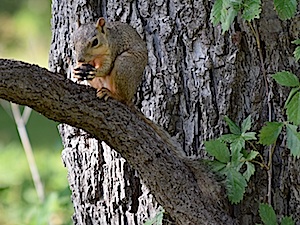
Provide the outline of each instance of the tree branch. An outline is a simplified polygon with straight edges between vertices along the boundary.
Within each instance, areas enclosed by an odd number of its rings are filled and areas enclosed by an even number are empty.
[[[218,201],[222,202],[223,195],[215,199],[214,190],[218,190],[218,183],[214,183],[204,168],[199,164],[200,174],[196,175],[182,158],[177,155],[181,150],[163,141],[143,119],[123,104],[112,99],[105,101],[96,98],[95,90],[90,87],[76,84],[60,75],[34,65],[12,60],[0,59],[0,98],[23,105],[27,105],[48,118],[56,121],[80,128],[88,132],[100,140],[104,141],[122,155],[140,175],[156,199],[178,224],[234,224],[233,219],[218,205]]]

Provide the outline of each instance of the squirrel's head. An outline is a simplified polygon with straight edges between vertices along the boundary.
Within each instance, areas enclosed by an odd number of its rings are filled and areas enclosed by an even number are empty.
[[[102,55],[109,54],[108,49],[107,30],[105,24],[105,19],[101,17],[96,23],[89,23],[81,25],[74,33],[73,39],[75,48],[76,55],[76,59],[78,63],[88,63],[94,60],[98,56]]]

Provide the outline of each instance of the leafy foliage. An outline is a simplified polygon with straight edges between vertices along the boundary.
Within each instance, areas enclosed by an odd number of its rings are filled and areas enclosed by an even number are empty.
[[[294,157],[299,158],[300,156],[300,134],[297,130],[297,126],[299,126],[300,124],[300,84],[299,80],[297,76],[289,72],[283,71],[284,72],[279,72],[274,75],[273,76],[274,79],[280,84],[284,86],[293,87],[292,88],[287,99],[285,104],[286,112],[288,118],[288,122],[286,122],[287,147],[291,150],[291,153]],[[300,40],[296,40],[298,41],[294,43],[300,43]],[[290,122],[292,123],[294,124],[290,124]]]
[[[229,117],[225,116],[224,115],[224,120],[227,124],[229,126],[230,132],[237,135],[241,134],[241,130],[240,129]]]
[[[288,120],[296,125],[300,125],[300,91],[299,93],[300,87],[300,82],[297,76],[289,72],[285,71],[282,72],[278,72],[272,76],[276,81],[278,83],[284,86],[290,87],[294,87],[291,90],[289,95],[285,104],[285,108],[288,110],[286,111],[288,118]]]
[[[300,156],[300,133],[298,132],[297,131],[297,126],[291,124],[287,124],[286,126],[287,132],[287,146],[291,151],[291,153],[294,157],[299,158]]]
[[[274,209],[270,205],[262,203],[259,207],[259,214],[261,218],[263,223],[266,225],[277,225],[277,221],[276,216]]]
[[[228,149],[225,143],[223,143],[219,140],[213,140],[205,143],[207,144],[205,145],[207,152],[208,152],[213,156],[214,156],[216,160],[220,161],[222,163],[227,163],[230,159],[230,154]]]
[[[272,76],[276,81],[278,83],[281,85],[289,87],[295,87],[300,85],[298,77],[291,73],[286,71],[282,71],[277,73]]]
[[[286,132],[287,146],[290,150],[292,155],[297,158],[300,158],[300,134],[297,130],[297,128],[300,124],[300,84],[299,80],[297,76],[291,73],[286,71],[282,71],[277,73],[272,76],[276,82],[284,86],[292,87],[288,97],[285,103],[286,112],[288,121],[284,122],[267,122],[265,126],[260,130],[259,138],[259,143],[266,145],[270,145],[275,144],[278,137],[281,132],[283,127],[286,127]]]
[[[249,22],[260,17],[261,9],[261,4],[262,6],[261,0],[216,0],[214,4],[210,15],[210,19],[214,26],[220,23],[221,25],[223,35],[228,29],[229,31],[230,26],[239,12],[241,12],[241,16],[245,21]],[[297,0],[274,0],[275,9],[280,19],[285,20],[292,18],[295,14],[297,9]],[[294,54],[297,61],[300,57],[300,48],[297,48]]]
[[[286,111],[288,118],[288,120],[295,124],[296,125],[300,125],[300,93],[298,90],[291,98],[289,102],[287,103],[286,107],[287,111]]]
[[[293,54],[294,54],[294,56],[297,62],[300,58],[300,46],[297,46]],[[300,39],[298,39],[291,42],[294,44],[299,45],[300,45]]]
[[[297,9],[297,0],[274,0],[274,5],[280,19],[284,20],[292,18],[295,14]]]
[[[229,0],[216,0],[216,1],[213,6],[210,17],[210,19],[214,26],[215,26],[219,23],[221,23],[223,33],[228,30],[233,21],[237,14],[239,10],[239,9],[236,8],[238,4],[239,1],[237,0],[238,1],[234,3],[233,1]]]
[[[225,182],[229,200],[233,203],[238,203],[243,197],[247,183],[256,170],[252,162],[260,154],[255,151],[246,152],[245,147],[245,141],[256,140],[255,132],[247,132],[251,127],[251,118],[249,117],[243,121],[241,127],[237,126],[232,120],[225,116],[224,119],[228,125],[231,133],[223,135],[217,140],[209,141],[205,142],[205,146],[208,153],[214,156],[214,161],[209,162],[213,169],[221,174],[225,177]],[[297,130],[300,123],[300,83],[298,77],[292,73],[287,71],[282,71],[273,75],[273,78],[278,84],[292,88],[285,103],[286,114],[289,121],[282,122],[276,121],[266,123],[259,132],[259,143],[266,145],[274,145],[283,129],[286,130],[286,144],[294,157],[300,158],[300,134]],[[221,24],[223,34],[229,29],[235,18],[240,13],[243,20],[249,22],[260,17],[262,0],[216,0],[211,11],[210,19],[214,26]],[[292,18],[296,13],[298,0],[274,0],[275,9],[280,19],[285,20]],[[265,225],[273,225],[277,224],[276,214],[271,206],[265,204],[261,204],[259,210],[260,215]],[[285,217],[281,220],[281,224],[288,225],[296,224],[291,217]],[[294,53],[293,53],[297,62],[300,58],[300,46],[296,46]],[[291,42],[296,45],[300,45],[300,39]],[[261,164],[264,168],[269,169],[268,164]],[[252,32],[256,33],[251,24]],[[246,167],[247,169],[242,172],[240,171]],[[258,39],[258,47],[258,49],[260,45]],[[253,34],[257,37],[259,34]],[[269,162],[269,166],[273,162]]]
[[[212,8],[211,14],[210,15],[210,19],[214,26],[216,26],[220,21],[221,23],[221,19],[223,4],[223,0],[216,0]]]
[[[300,124],[300,84],[299,80],[297,76],[291,73],[286,71],[282,71],[277,73],[273,75],[274,80],[278,83],[284,86],[288,87],[292,87],[289,95],[285,103],[286,112],[288,121],[284,122],[267,122],[265,126],[261,130],[259,136],[259,143],[266,145],[271,145],[276,143],[276,141],[284,126],[286,127],[287,147],[291,150],[291,154],[296,158],[300,158],[300,133],[296,130]]]
[[[214,157],[214,160],[209,162],[213,170],[221,174],[225,179],[226,188],[229,200],[233,203],[237,203],[241,201],[245,192],[247,186],[247,182],[254,173],[256,169],[251,161],[260,153],[253,151],[249,152],[245,151],[245,142],[249,140],[256,140],[255,132],[248,132],[251,127],[251,116],[248,117],[242,122],[241,127],[237,126],[231,119],[226,116],[224,118],[231,132],[232,133],[223,135],[216,140],[205,141],[205,147],[207,152]],[[244,168],[242,173],[241,168]]]
[[[266,225],[277,225],[277,218],[274,210],[273,207],[267,204],[263,203],[261,203],[259,207],[259,214],[263,223]],[[293,217],[289,217],[285,216],[286,217],[283,217],[281,221],[281,225],[294,225],[295,223],[292,218]]]
[[[296,47],[296,48],[293,54],[294,54],[294,56],[297,62],[298,60],[299,62],[300,56],[300,46]]]
[[[258,19],[261,12],[261,1],[259,0],[245,0],[243,4],[243,9],[242,18],[247,21],[250,21],[254,19]]]
[[[214,26],[215,26],[220,23],[222,28],[223,34],[228,30],[233,21],[237,15],[239,11],[242,11],[242,18],[246,20],[246,21],[250,21],[256,18],[259,18],[259,15],[261,11],[261,0],[216,0],[214,4],[211,12],[210,19]]]
[[[281,221],[281,225],[295,225],[295,223],[292,218],[293,217],[283,217],[283,219]]]
[[[228,193],[229,199],[232,203],[237,203],[241,201],[245,192],[245,188],[247,187],[247,183],[245,177],[239,172],[234,168],[233,167],[227,170],[225,183],[226,185],[226,189]]]
[[[299,45],[300,45],[300,39],[298,39],[291,42],[294,44]]]
[[[267,122],[265,126],[263,126],[260,132],[259,136],[260,138],[259,143],[263,144],[264,145],[270,145],[275,143],[281,131],[284,124],[285,123],[277,122]]]

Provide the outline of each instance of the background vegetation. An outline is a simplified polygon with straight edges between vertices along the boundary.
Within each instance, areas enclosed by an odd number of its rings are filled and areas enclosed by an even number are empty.
[[[27,224],[37,225],[38,224],[71,224],[71,220],[72,208],[70,200],[70,193],[67,181],[67,172],[63,165],[60,157],[60,153],[62,149],[61,141],[56,128],[57,124],[34,112],[31,115],[27,125],[27,130],[33,149],[38,168],[45,191],[45,198],[44,202],[40,203],[34,186],[25,153],[21,144],[12,114],[9,103],[0,100],[0,209],[0,224],[4,225]],[[48,55],[51,36],[50,24],[51,10],[51,0],[1,0],[0,15],[1,26],[0,27],[0,57],[17,59],[47,67],[48,63]]]

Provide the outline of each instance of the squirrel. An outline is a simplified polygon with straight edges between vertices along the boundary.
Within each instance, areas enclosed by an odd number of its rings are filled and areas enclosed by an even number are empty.
[[[146,44],[134,29],[130,25],[120,22],[115,22],[107,23],[103,17],[100,17],[95,24],[91,23],[84,24],[75,31],[73,38],[76,56],[77,65],[74,69],[74,77],[80,81],[87,80],[93,88],[97,89],[97,97],[102,98],[106,100],[111,97],[127,105],[133,113],[137,114],[164,140],[168,143],[172,143],[170,135],[162,128],[155,124],[134,107],[132,100],[142,79],[143,72],[148,60]]]
[[[174,152],[176,155],[188,165],[197,178],[200,187],[205,187],[201,191],[207,191],[206,195],[210,197],[211,193],[218,193],[213,197],[218,200],[217,196],[221,190],[211,191],[212,184],[216,181],[211,176],[209,180],[203,173],[207,174],[206,167],[203,167],[202,163],[187,158],[183,152],[179,143],[168,134],[165,130],[148,119],[140,112],[133,107],[132,100],[142,79],[143,72],[148,60],[146,44],[132,27],[124,23],[118,22],[106,23],[105,19],[101,17],[96,23],[88,23],[80,26],[74,35],[74,42],[77,62],[77,66],[74,70],[74,77],[80,80],[87,80],[97,91],[97,96],[106,100],[111,97],[116,99],[124,103],[132,109],[133,113],[137,113],[156,133]]]
[[[138,114],[165,142],[174,147],[177,144],[165,130],[148,119],[139,111],[133,105],[132,100],[142,79],[143,72],[148,60],[146,44],[134,29],[127,24],[120,22],[116,22],[106,23],[105,19],[100,17],[96,23],[89,23],[81,25],[73,35],[77,65],[74,69],[74,78],[81,80],[87,80],[97,91],[97,96],[106,100],[111,97],[129,106],[132,112]]]
[[[135,30],[128,24],[120,22],[116,22],[106,23],[105,19],[101,17],[96,23],[88,23],[81,26],[74,34],[74,41],[76,56],[77,66],[74,70],[74,77],[80,80],[88,80],[91,86],[97,89],[97,96],[106,100],[110,97],[114,98],[128,105],[130,105],[139,85],[142,80],[143,72],[148,60],[147,48],[145,43]]]

